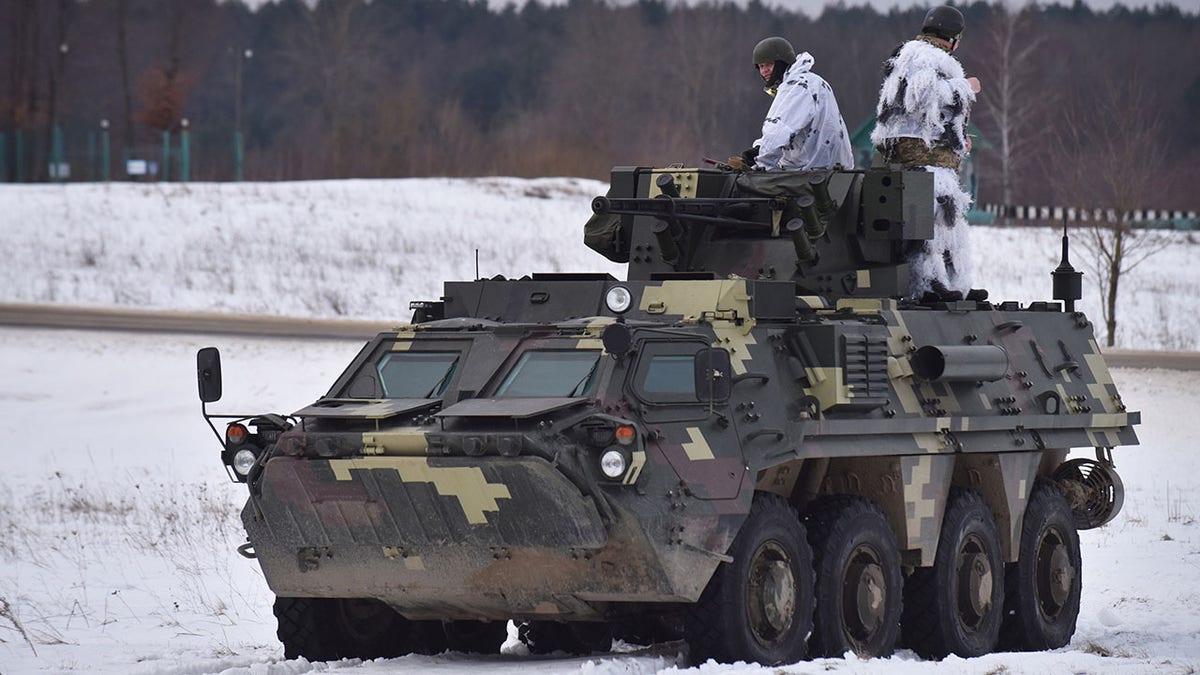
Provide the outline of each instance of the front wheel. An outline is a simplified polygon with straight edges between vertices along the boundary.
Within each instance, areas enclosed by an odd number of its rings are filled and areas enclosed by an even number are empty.
[[[284,647],[285,658],[292,659],[303,657],[311,661],[327,661],[349,658],[375,659],[402,656],[412,651],[411,623],[384,603],[374,599],[354,598],[296,598],[280,597],[275,600],[273,610],[278,622],[277,635]]]
[[[1007,566],[1005,610],[1000,643],[1007,649],[1037,651],[1062,647],[1069,643],[1075,631],[1081,600],[1081,554],[1078,534],[1068,500],[1054,482],[1040,478],[1034,485],[1023,520],[1018,561]]]
[[[696,604],[688,608],[685,624],[685,636],[692,660],[698,663],[710,658],[726,663],[742,660],[768,665],[789,664],[802,660],[806,654],[806,639],[812,627],[813,601],[812,553],[803,526],[792,508],[778,495],[757,492],[747,519],[728,552],[734,560],[720,565]]]
[[[900,628],[902,586],[901,559],[894,534],[884,514],[875,503],[863,498],[843,495],[826,499],[816,505],[805,520],[814,556],[816,609],[810,648],[816,656],[838,657],[850,651],[864,658],[887,656],[893,652]]]
[[[904,643],[924,658],[941,658],[951,653],[964,657],[980,656],[994,650],[998,641],[1003,604],[1004,570],[998,533],[993,514],[979,493],[973,490],[952,488],[945,513],[933,568],[917,568],[905,582],[902,634]]]

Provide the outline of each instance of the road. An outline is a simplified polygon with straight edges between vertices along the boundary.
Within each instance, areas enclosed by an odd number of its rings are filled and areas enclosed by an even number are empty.
[[[77,307],[56,305],[0,304],[0,325],[52,328],[237,335],[250,336],[283,336],[296,338],[345,339],[366,339],[380,332],[395,327],[397,323],[331,319],[309,319],[271,316]],[[1105,356],[1110,366],[1120,368],[1161,368],[1175,370],[1200,370],[1200,352],[1184,352],[1105,350]]]

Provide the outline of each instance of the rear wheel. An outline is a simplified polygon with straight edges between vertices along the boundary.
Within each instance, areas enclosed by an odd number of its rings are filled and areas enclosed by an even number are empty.
[[[998,534],[993,515],[979,493],[961,488],[952,488],[944,517],[934,564],[932,568],[919,568],[910,575],[905,584],[902,632],[904,643],[924,658],[941,658],[951,653],[964,657],[974,657],[994,651],[998,641],[1003,603],[1003,565]]]
[[[1075,631],[1081,596],[1081,555],[1078,535],[1068,501],[1056,484],[1046,479],[1039,479],[1035,484],[1025,511],[1020,540],[1020,555],[1018,561],[1007,566],[1005,609],[1001,635],[1001,646],[1014,650],[1042,650],[1059,648],[1068,644]]]
[[[783,499],[774,494],[757,493],[750,514],[728,552],[734,560],[719,566],[697,604],[689,607],[685,621],[685,636],[692,660],[697,663],[712,658],[722,662],[751,661],[766,665],[791,664],[806,656],[806,639],[812,627],[813,603],[812,553],[804,529],[795,512]]]
[[[411,623],[384,603],[373,599],[290,598],[278,597],[273,609],[278,621],[277,635],[284,647],[285,658],[292,659],[303,657],[311,661],[326,661],[348,658],[374,659],[402,656],[411,652]]]
[[[851,651],[864,658],[887,656],[893,652],[900,628],[902,586],[901,561],[894,534],[883,513],[876,504],[864,498],[849,496],[835,496],[818,503],[805,522],[814,557],[816,610],[810,648],[814,655],[836,657]]]

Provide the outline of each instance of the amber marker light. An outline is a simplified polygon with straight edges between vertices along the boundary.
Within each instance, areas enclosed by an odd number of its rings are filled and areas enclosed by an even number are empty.
[[[634,427],[630,425],[624,425],[617,427],[615,432],[615,436],[618,443],[622,445],[629,445],[633,443],[636,433]]]
[[[243,425],[238,423],[234,423],[227,426],[226,440],[229,445],[239,445],[244,443],[249,434],[248,429]]]

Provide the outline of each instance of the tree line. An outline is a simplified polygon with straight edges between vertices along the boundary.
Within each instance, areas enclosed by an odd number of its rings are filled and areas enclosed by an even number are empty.
[[[605,177],[612,165],[698,164],[704,156],[723,158],[741,151],[756,138],[769,102],[750,62],[751,47],[764,36],[781,35],[816,58],[814,70],[832,85],[852,133],[873,115],[884,59],[919,28],[923,9],[881,11],[834,5],[815,18],[759,4],[577,1],[548,5],[533,1],[496,12],[479,0],[281,0],[256,7],[214,0],[0,0],[0,156],[9,181],[15,174],[14,138],[21,134],[25,180],[46,180],[58,127],[78,154],[84,129],[94,133],[105,118],[114,158],[160,145],[164,131],[175,138],[187,118],[193,145],[193,180],[230,180],[233,174],[235,130],[245,137],[245,177],[253,180],[484,175]],[[1087,203],[1115,207],[1195,208],[1200,171],[1200,19],[1171,7],[1095,12],[1077,0],[1073,6],[960,5],[968,24],[958,56],[984,86],[971,120],[980,130],[980,201],[1043,204]]]

